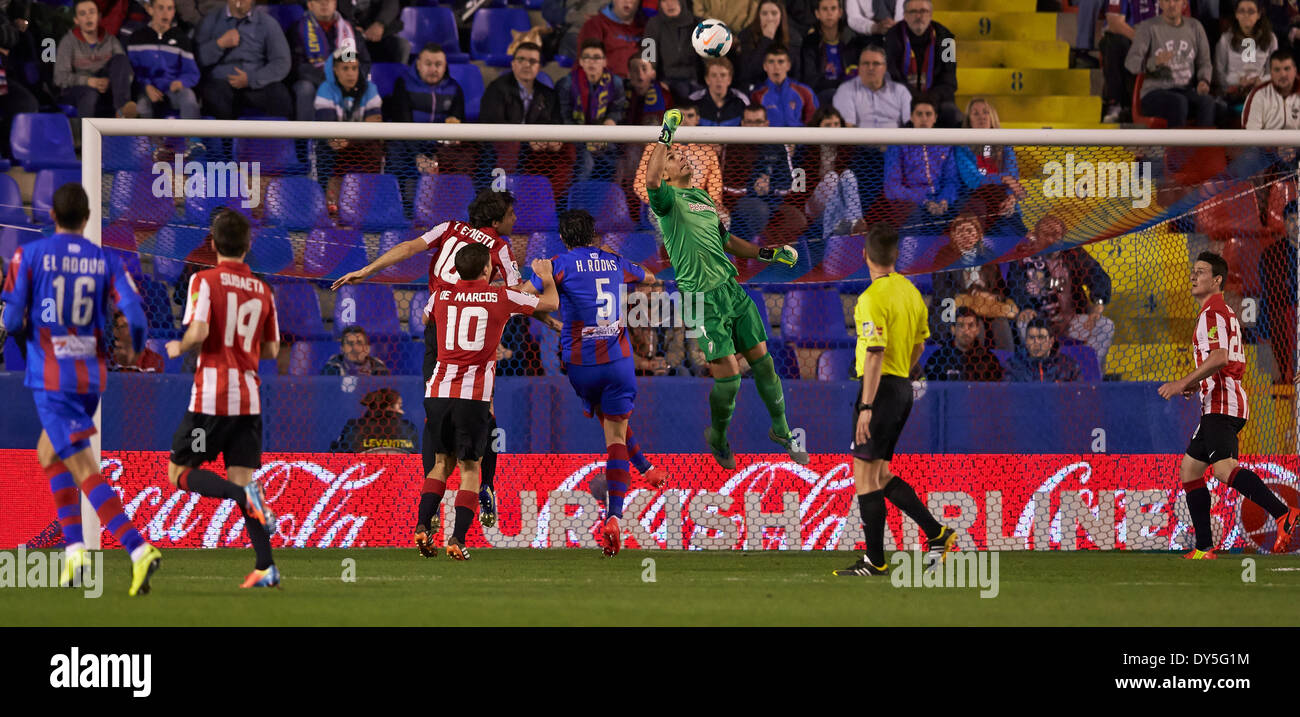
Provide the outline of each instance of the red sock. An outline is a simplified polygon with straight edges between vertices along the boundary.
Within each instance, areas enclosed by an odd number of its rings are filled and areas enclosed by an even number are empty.
[[[73,478],[62,462],[56,462],[45,469],[56,508],[56,513],[66,544],[83,543],[80,501],[80,493]]]

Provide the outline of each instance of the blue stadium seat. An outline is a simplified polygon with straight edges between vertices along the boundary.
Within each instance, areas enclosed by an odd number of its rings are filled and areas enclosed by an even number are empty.
[[[371,355],[384,362],[391,373],[395,375],[421,375],[423,366],[424,344],[422,340],[417,342],[404,334],[398,337],[379,336],[371,339]]]
[[[102,136],[101,163],[105,171],[144,171],[153,166],[154,145],[151,138],[146,136],[106,136]]]
[[[170,225],[159,228],[149,247],[154,256],[154,276],[160,280],[173,283],[179,279],[185,268],[185,259],[195,250],[204,246],[209,232],[199,227]]]
[[[138,252],[125,251],[111,247],[103,247],[106,253],[114,255],[120,263],[132,277],[137,282],[144,278],[144,273],[141,261]]]
[[[175,217],[175,207],[173,199],[167,196],[157,196],[153,189],[156,177],[148,171],[131,172],[120,171],[114,173],[109,194],[109,208],[108,219],[110,223],[123,222],[135,227],[156,227],[165,225]]]
[[[430,228],[447,221],[462,220],[468,217],[468,207],[475,195],[473,184],[469,176],[458,174],[421,174],[418,181],[415,200],[415,222],[418,226]]]
[[[331,340],[300,340],[293,343],[290,349],[290,356],[288,370],[288,375],[301,376],[307,376],[320,375],[325,364],[331,356],[341,352],[340,342]]]
[[[258,223],[252,214],[252,208],[243,206],[245,200],[239,196],[229,196],[225,197],[209,196],[207,192],[202,192],[195,196],[187,197],[185,203],[185,220],[193,225],[206,227],[210,225],[212,212],[221,207],[225,207],[236,210],[242,214],[254,225]],[[235,194],[227,190],[226,194]]]
[[[788,291],[785,296],[781,319],[781,338],[799,347],[852,348],[855,340],[849,336],[838,290],[829,288],[797,289]]]
[[[275,175],[295,174],[306,171],[304,163],[299,160],[293,139],[285,138],[234,138],[233,143],[233,153],[235,162],[258,162],[261,173]]]
[[[13,336],[11,335],[6,337],[3,350],[4,358],[4,368],[8,371],[24,371],[26,366],[21,349]]]
[[[541,84],[549,88],[554,89],[554,79],[544,72],[539,72],[537,79]]]
[[[305,8],[300,4],[277,4],[257,6],[263,9],[278,21],[287,37],[296,23],[305,15]]]
[[[538,342],[541,365],[545,375],[552,376],[562,376],[562,368],[559,354],[560,346],[558,333],[548,328],[539,321],[529,321],[529,331]]]
[[[164,373],[172,374],[182,372],[184,358],[180,357],[173,359],[168,357],[167,352],[165,347],[168,339],[160,338],[150,338],[146,340],[146,348],[153,351],[158,354],[163,358],[164,366]]]
[[[1080,367],[1080,377],[1082,381],[1093,382],[1100,381],[1102,377],[1098,359],[1095,351],[1089,346],[1085,344],[1077,344],[1075,345],[1064,345],[1060,347],[1060,353],[1074,359]]]
[[[318,228],[310,231],[304,245],[303,270],[306,275],[318,278],[336,278],[351,271],[363,268],[368,262],[362,232],[358,230],[331,228]]]
[[[659,245],[653,233],[647,232],[632,232],[630,233],[609,233],[604,238],[604,244],[607,249],[633,262],[640,263],[658,257]]]
[[[506,52],[512,40],[511,29],[526,33],[532,26],[527,9],[506,7],[508,8],[482,8],[475,13],[471,29],[470,53],[474,60],[480,60],[493,67],[508,67],[512,58]]]
[[[289,240],[286,230],[280,227],[254,228],[249,255],[245,258],[253,272],[271,274],[278,273],[292,267],[294,260],[294,249]]]
[[[0,174],[0,224],[20,226],[27,226],[29,222],[24,207],[21,191],[15,179],[7,174]],[[5,255],[6,260],[9,255]]]
[[[422,253],[407,259],[376,273],[376,279],[388,282],[403,283],[426,282],[428,273],[429,257]],[[379,245],[379,255],[381,256],[395,246],[410,239],[420,236],[418,231],[407,230],[403,231],[390,230],[385,232],[380,236]]]
[[[407,66],[399,63],[373,63],[370,68],[369,76],[370,82],[374,84],[381,97],[387,99],[392,93],[395,81],[399,77],[404,76]],[[413,47],[413,54],[419,51]]]
[[[765,296],[762,291],[746,285],[744,288],[746,292],[755,303],[760,315],[763,325],[770,328],[771,325],[769,312]]]
[[[466,63],[449,64],[448,72],[461,86],[465,100],[466,119],[471,122],[478,121],[481,100],[485,87],[481,69],[477,65]]]
[[[450,7],[436,6],[432,7],[404,7],[400,16],[403,24],[403,29],[398,32],[398,36],[406,38],[411,44],[411,57],[413,61],[424,45],[430,42],[437,42],[444,50],[450,63],[463,63],[469,61],[469,56],[462,52],[459,46],[459,33],[455,16]]]
[[[10,139],[12,156],[26,171],[33,172],[43,169],[79,169],[81,164],[75,153],[72,131],[67,116],[57,113],[20,113],[13,116]]]
[[[269,224],[277,225],[293,231],[301,231],[331,225],[324,194],[319,184],[311,178],[299,176],[275,178],[270,182],[266,192],[265,220]]]
[[[17,248],[42,236],[39,230],[33,227],[2,226],[0,230],[0,258],[7,262]]]
[[[410,223],[403,214],[403,203],[397,176],[389,174],[372,174],[350,173],[343,178],[339,198],[339,214],[340,224],[370,232],[410,228]]]
[[[523,264],[528,265],[535,259],[541,258],[546,259],[552,258],[566,251],[566,248],[558,232],[537,232],[529,235],[525,249]]]
[[[264,377],[271,376],[275,376],[279,374],[278,363],[278,359],[259,359],[258,375]]]
[[[408,333],[413,337],[422,339],[424,334],[424,311],[430,292],[427,290],[418,290],[413,295],[408,310]]]
[[[340,336],[342,329],[350,325],[361,325],[372,339],[377,336],[397,336],[402,334],[398,312],[392,288],[386,285],[372,284],[357,284],[341,287],[338,291],[334,310],[335,336]]]
[[[67,183],[79,183],[81,179],[81,169],[43,169],[37,172],[33,190],[32,205],[32,223],[39,226],[46,225],[52,225],[53,221],[49,214],[52,207],[53,194],[58,188]]]
[[[862,257],[863,247],[865,239],[864,235],[857,234],[843,236],[833,235],[826,240],[823,259],[819,265],[821,271],[826,279],[841,279],[865,270],[865,263]]]
[[[832,381],[847,380],[852,378],[853,366],[856,350],[847,348],[825,350],[818,359],[817,372],[817,380]]]
[[[282,335],[291,340],[325,339],[331,337],[324,327],[319,299],[314,287],[307,281],[293,281],[282,284],[277,284],[272,287],[276,305],[277,315]]]
[[[515,208],[517,219],[513,232],[522,234],[535,232],[554,231],[558,230],[558,221],[556,213],[556,203],[551,185],[547,177],[539,175],[510,175],[507,180],[507,189],[513,193],[516,201]]]
[[[169,339],[178,338],[181,334],[176,329],[172,312],[171,287],[167,284],[150,279],[143,279],[137,283],[145,308],[149,326],[148,336]]]
[[[625,232],[633,231],[634,225],[629,212],[625,195],[617,183],[605,181],[589,180],[575,182],[570,186],[568,200],[568,209],[586,209],[595,219],[595,229],[596,233]]]

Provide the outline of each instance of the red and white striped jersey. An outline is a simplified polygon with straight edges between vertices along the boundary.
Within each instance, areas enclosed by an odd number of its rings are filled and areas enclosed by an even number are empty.
[[[431,297],[439,344],[438,360],[426,387],[425,397],[457,398],[490,402],[494,385],[496,354],[506,322],[515,314],[532,315],[539,302],[539,297],[502,287],[491,287],[483,279],[460,281],[453,285],[438,282]]]
[[[439,281],[454,285],[460,278],[455,267],[455,257],[460,248],[472,242],[485,245],[489,250],[493,271],[490,279],[502,279],[507,287],[518,286],[522,280],[518,266],[512,254],[509,242],[500,236],[490,227],[479,229],[459,220],[439,224],[421,236],[427,248],[434,251],[429,267],[429,288],[431,295]],[[425,309],[426,323],[433,304],[432,295]]]
[[[1194,356],[1195,364],[1198,368],[1206,361],[1213,350],[1224,349],[1228,351],[1228,363],[1216,373],[1202,380],[1199,386],[1202,414],[1219,414],[1248,419],[1248,400],[1242,381],[1245,371],[1245,354],[1242,347],[1240,326],[1234,312],[1227,306],[1221,292],[1211,296],[1205,303],[1198,317],[1195,331]]]
[[[248,265],[241,262],[222,261],[214,268],[198,272],[191,277],[184,320],[186,327],[195,320],[209,323],[209,332],[200,349],[189,408],[194,413],[219,416],[260,415],[258,366],[262,342],[279,342],[280,338],[273,293],[263,282],[253,276]]]

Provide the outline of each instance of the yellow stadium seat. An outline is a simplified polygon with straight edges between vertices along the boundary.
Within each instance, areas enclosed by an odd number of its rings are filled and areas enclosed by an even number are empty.
[[[1050,40],[1056,36],[1057,15],[1050,13],[1027,13],[1009,12],[999,7],[995,10],[985,11],[940,11],[937,7],[933,19],[951,30],[961,43],[968,40],[1035,41]]]
[[[958,89],[964,94],[970,95],[985,94],[1044,95],[1072,95],[1091,96],[1091,78],[1088,70],[1050,69],[989,68],[971,67],[962,62],[959,48],[958,53]]]

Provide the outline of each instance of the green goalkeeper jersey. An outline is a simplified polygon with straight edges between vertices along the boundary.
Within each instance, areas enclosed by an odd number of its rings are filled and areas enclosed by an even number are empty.
[[[676,279],[681,290],[691,292],[706,292],[718,287],[739,274],[725,251],[726,233],[720,222],[713,200],[704,190],[694,187],[682,189],[663,182],[656,188],[648,188],[651,209],[658,218],[668,255],[675,272]]]

